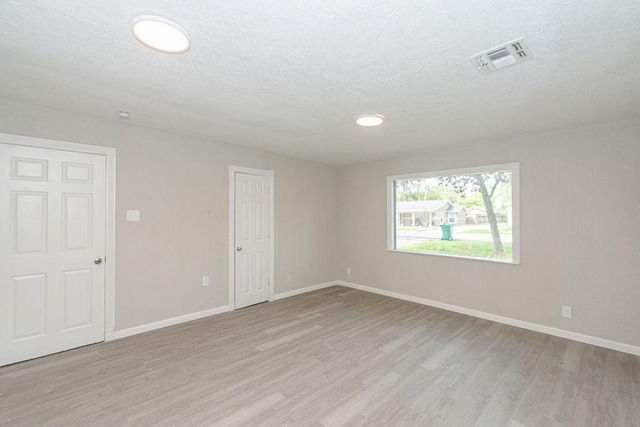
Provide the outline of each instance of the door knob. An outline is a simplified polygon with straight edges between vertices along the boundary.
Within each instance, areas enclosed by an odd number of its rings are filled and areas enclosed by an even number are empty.
[[[100,265],[103,261],[102,258],[96,258],[95,257],[94,262],[96,265]]]
[[[236,251],[239,251],[237,252],[242,251],[242,247],[238,246],[236,249]]]

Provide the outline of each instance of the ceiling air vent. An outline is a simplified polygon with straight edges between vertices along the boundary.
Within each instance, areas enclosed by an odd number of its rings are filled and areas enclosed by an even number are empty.
[[[516,64],[533,59],[533,55],[524,37],[515,40],[474,55],[469,57],[469,61],[481,72],[485,74]]]

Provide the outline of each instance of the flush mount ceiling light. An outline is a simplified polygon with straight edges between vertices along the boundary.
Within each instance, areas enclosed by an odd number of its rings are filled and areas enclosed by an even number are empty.
[[[190,49],[190,40],[185,30],[179,25],[167,19],[161,17],[149,15],[144,15],[136,17],[132,24],[132,33],[136,39],[146,46],[158,51],[168,53],[183,53]]]
[[[356,120],[356,124],[363,127],[373,127],[378,126],[382,124],[384,120],[384,116],[380,114],[375,114],[371,115],[365,115],[361,116]]]

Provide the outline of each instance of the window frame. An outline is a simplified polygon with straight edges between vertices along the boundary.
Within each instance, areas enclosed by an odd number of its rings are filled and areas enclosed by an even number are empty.
[[[387,246],[386,250],[391,252],[441,257],[489,262],[512,265],[520,265],[520,162],[515,162],[489,165],[482,165],[455,169],[420,172],[407,174],[387,176]],[[395,215],[395,181],[414,178],[436,178],[441,176],[462,175],[469,175],[475,173],[492,173],[507,170],[511,171],[512,201],[512,261],[504,260],[447,254],[401,250],[395,248],[396,225],[394,221]]]

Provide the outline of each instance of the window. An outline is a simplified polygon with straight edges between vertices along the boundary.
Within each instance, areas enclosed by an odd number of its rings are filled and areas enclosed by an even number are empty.
[[[454,170],[422,173],[387,177],[389,218],[388,225],[388,249],[393,251],[417,253],[486,260],[519,264],[519,163],[511,163]]]

